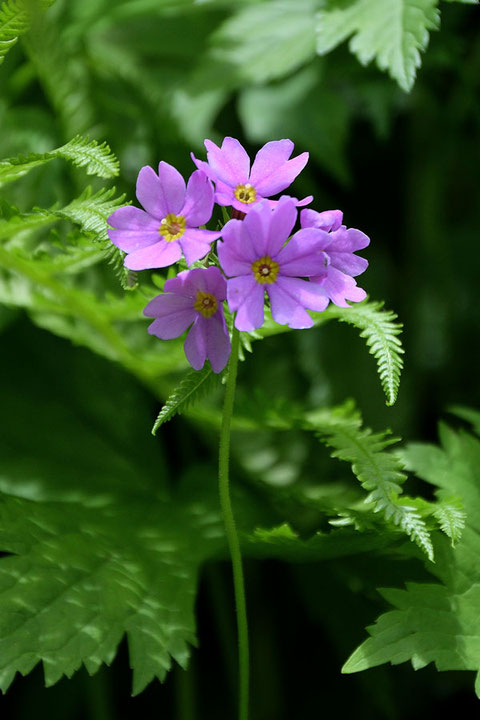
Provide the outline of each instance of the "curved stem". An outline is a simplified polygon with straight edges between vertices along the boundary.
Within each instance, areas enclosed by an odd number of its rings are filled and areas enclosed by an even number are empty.
[[[234,327],[232,337],[232,346],[227,380],[220,438],[219,463],[219,487],[220,501],[232,564],[237,623],[239,668],[239,720],[247,720],[248,716],[249,684],[249,649],[245,591],[240,545],[235,523],[230,497],[229,486],[230,429],[233,410],[236,382],[239,348],[239,331]]]

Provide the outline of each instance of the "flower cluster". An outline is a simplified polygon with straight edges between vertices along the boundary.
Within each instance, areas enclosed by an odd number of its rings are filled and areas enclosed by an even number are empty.
[[[183,271],[165,282],[163,294],[156,297],[145,308],[144,315],[154,319],[148,332],[164,340],[180,337],[189,327],[184,346],[187,359],[195,370],[201,369],[208,358],[214,372],[221,372],[227,364],[230,351],[230,340],[224,314],[225,299],[238,331],[252,331],[261,327],[264,321],[264,308],[267,297],[274,322],[294,328],[308,328],[314,324],[307,310],[324,311],[329,302],[348,308],[348,301],[358,302],[366,297],[365,291],[358,287],[354,278],[367,268],[369,262],[354,253],[370,244],[364,232],[342,225],[343,213],[338,210],[320,212],[310,209],[300,210],[300,229],[294,231],[298,218],[298,209],[314,200],[311,196],[300,200],[283,194],[277,201],[270,198],[283,192],[304,168],[308,160],[308,152],[292,158],[293,143],[287,139],[267,143],[257,154],[251,167],[249,156],[237,139],[226,137],[220,147],[206,139],[207,162],[192,157],[196,167],[187,184],[177,170],[166,162],[159,162],[158,174],[149,166],[140,169],[135,193],[144,210],[131,206],[119,208],[108,219],[110,240],[126,254],[125,266],[133,270],[167,267],[178,262],[183,256],[188,267],[203,259],[203,266]],[[211,219],[215,204],[232,207],[232,218],[221,229],[214,231],[203,228]],[[212,246],[218,240],[215,256]]]

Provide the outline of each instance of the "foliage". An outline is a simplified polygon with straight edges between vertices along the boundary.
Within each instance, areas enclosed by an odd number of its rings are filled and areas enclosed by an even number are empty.
[[[410,660],[415,670],[434,662],[438,670],[480,670],[480,658],[478,650],[478,570],[480,503],[478,470],[480,457],[480,440],[465,431],[456,431],[443,425],[440,432],[442,447],[423,444],[412,444],[401,452],[407,466],[444,493],[461,495],[467,509],[466,527],[455,551],[438,538],[436,542],[436,564],[431,570],[439,582],[427,584],[407,583],[405,590],[383,589],[380,594],[395,608],[379,617],[374,626],[367,628],[371,636],[352,655],[344,666],[344,672],[354,672],[387,662],[396,664]],[[463,527],[463,515],[453,511],[447,512],[451,535],[455,535]]]

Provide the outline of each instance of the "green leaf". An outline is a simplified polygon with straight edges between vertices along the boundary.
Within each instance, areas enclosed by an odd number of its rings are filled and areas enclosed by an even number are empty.
[[[370,352],[376,359],[379,377],[387,399],[387,405],[392,406],[395,402],[397,397],[403,363],[402,355],[404,351],[398,336],[402,333],[403,324],[396,322],[397,316],[393,311],[383,310],[383,302],[369,302],[354,305],[351,309],[347,309],[335,307],[330,309],[330,314],[342,321],[352,325],[361,330],[360,337],[365,339]]]
[[[222,378],[222,374],[215,374],[209,366],[205,365],[203,369],[191,372],[183,379],[179,385],[171,394],[166,401],[157,418],[152,429],[152,434],[155,435],[159,427],[176,415],[184,412],[218,385]]]
[[[215,506],[186,488],[169,496],[162,445],[144,432],[152,401],[120,370],[84,352],[70,349],[64,344],[31,329],[1,352],[10,380],[0,388],[0,406],[9,419],[0,438],[0,551],[10,555],[0,558],[0,686],[5,692],[17,672],[26,674],[42,660],[47,686],[66,676],[70,677],[82,664],[93,674],[103,662],[111,664],[123,635],[127,634],[133,677],[133,692],[138,693],[155,677],[163,679],[174,660],[185,668],[191,643],[195,642],[194,603],[199,565],[224,547],[221,520]],[[17,357],[29,355],[30,371],[26,375]]]
[[[99,144],[94,139],[90,142],[88,138],[77,136],[61,147],[46,153],[31,153],[0,161],[0,187],[25,175],[33,168],[46,163],[56,158],[61,158],[67,160],[77,167],[84,167],[88,175],[94,175],[104,178],[110,178],[118,175],[119,165],[117,160],[106,143]]]
[[[404,90],[408,91],[412,88],[421,60],[420,52],[426,49],[429,38],[429,30],[438,29],[439,22],[438,0],[339,0],[335,0],[325,8],[318,11],[316,24],[317,36],[317,52],[322,56],[350,37],[349,47],[362,64],[368,64],[374,57],[380,69],[387,70]]]
[[[387,589],[380,592],[394,608],[382,615],[368,631],[371,636],[349,658],[343,669],[347,673],[360,671],[387,662],[396,664],[410,660],[416,670],[433,661],[438,670],[474,670],[480,673],[480,569],[478,561],[480,550],[480,440],[463,431],[457,432],[447,427],[441,426],[441,447],[424,444],[411,444],[401,454],[408,468],[443,492],[460,496],[467,509],[466,527],[455,549],[450,547],[446,538],[437,537],[435,543],[436,564],[428,568],[439,582],[427,584],[408,583],[405,590]]]
[[[426,554],[429,559],[433,561],[433,547],[428,530],[419,510],[411,500],[402,503],[400,496],[402,492],[401,486],[406,480],[402,462],[397,454],[385,451],[399,440],[390,436],[389,432],[374,433],[368,428],[363,428],[361,418],[350,402],[338,408],[315,411],[306,415],[307,426],[315,432],[320,439],[333,449],[332,456],[351,463],[353,472],[365,490],[369,493],[364,502],[373,504],[376,512],[381,512],[387,521],[391,521],[402,529]]]
[[[241,81],[259,83],[286,75],[312,59],[315,54],[315,36],[314,25],[316,0],[298,0],[294,3],[284,0],[275,0],[271,2],[263,2],[241,8],[233,17],[228,19],[212,36],[215,44],[214,58],[234,66]]]
[[[19,36],[25,33],[29,29],[32,18],[32,9],[47,9],[55,0],[43,0],[35,6],[33,0],[5,0],[0,7],[0,64],[2,64],[7,53],[17,41]]]

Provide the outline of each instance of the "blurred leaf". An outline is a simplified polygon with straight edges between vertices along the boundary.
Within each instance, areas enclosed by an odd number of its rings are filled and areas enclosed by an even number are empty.
[[[243,81],[258,83],[281,77],[295,70],[315,56],[315,32],[314,27],[316,0],[298,0],[294,3],[287,0],[274,0],[243,7],[232,17],[227,20],[212,36],[214,44],[213,57],[235,66],[239,78]]]
[[[345,145],[347,138],[350,115],[348,105],[341,93],[328,87],[327,78],[322,76],[319,65],[315,64],[276,84],[259,87],[246,87],[239,96],[239,113],[248,138],[254,143],[264,143],[275,137],[289,137],[309,150],[315,160],[342,182],[348,181],[349,175],[345,158]]]
[[[30,27],[33,12],[47,9],[56,0],[6,0],[0,6],[0,64],[2,64],[7,53],[17,41],[19,36],[25,33]]]
[[[429,39],[428,31],[438,29],[439,21],[438,0],[333,0],[326,8],[318,11],[316,24],[317,36],[317,52],[321,55],[326,54],[351,36],[349,47],[362,64],[368,64],[374,57],[380,69],[387,70],[405,91],[409,91],[413,85],[417,69],[421,63],[420,51],[425,50]]]
[[[441,430],[442,447],[423,444],[411,444],[401,454],[408,468],[443,491],[461,495],[467,509],[467,525],[455,551],[438,537],[436,544],[436,564],[428,567],[440,582],[429,584],[407,583],[405,590],[385,589],[380,592],[395,609],[379,617],[375,625],[367,628],[371,636],[349,658],[343,669],[347,673],[355,672],[388,662],[396,664],[410,660],[415,670],[434,662],[438,670],[477,670],[476,691],[480,695],[480,651],[478,639],[480,635],[480,572],[478,560],[480,553],[480,441],[462,430],[458,432],[443,426]]]

